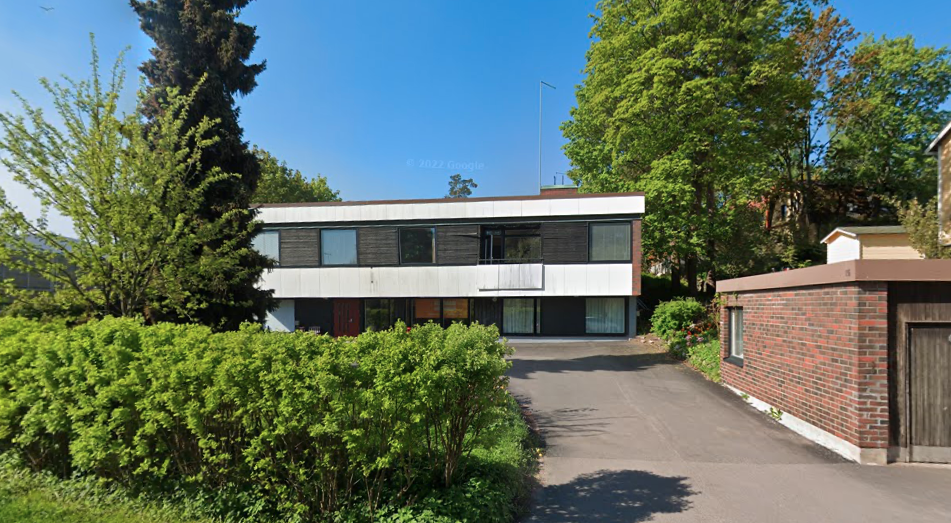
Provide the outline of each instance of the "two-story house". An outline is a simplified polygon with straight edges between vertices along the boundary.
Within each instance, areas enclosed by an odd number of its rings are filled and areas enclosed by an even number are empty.
[[[257,249],[277,260],[277,267],[263,275],[262,285],[274,290],[280,306],[270,313],[265,324],[274,331],[304,330],[335,335],[355,335],[364,330],[387,329],[399,319],[410,325],[431,321],[447,325],[457,321],[497,325],[506,336],[631,336],[635,331],[641,269],[641,218],[644,212],[644,197],[642,193],[578,194],[576,190],[543,190],[541,195],[486,198],[313,203],[307,204],[265,204],[258,206],[264,229],[255,239]]]

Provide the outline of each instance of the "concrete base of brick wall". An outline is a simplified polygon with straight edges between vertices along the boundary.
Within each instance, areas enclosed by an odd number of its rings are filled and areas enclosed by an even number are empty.
[[[888,462],[887,450],[879,448],[861,448],[813,425],[791,414],[784,412],[778,421],[779,423],[800,435],[850,460],[861,464],[876,465],[884,465]],[[748,404],[765,413],[769,413],[775,407],[731,386],[725,385],[728,389],[741,396]]]

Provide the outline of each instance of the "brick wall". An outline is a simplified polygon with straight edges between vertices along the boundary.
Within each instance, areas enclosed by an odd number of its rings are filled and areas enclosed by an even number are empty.
[[[725,383],[861,448],[888,448],[888,337],[887,282],[850,282],[818,286],[725,293],[727,307],[738,306],[744,309],[744,358],[742,367],[723,360],[720,373]],[[724,307],[721,322],[721,341],[724,359],[728,356],[729,329],[727,311]]]

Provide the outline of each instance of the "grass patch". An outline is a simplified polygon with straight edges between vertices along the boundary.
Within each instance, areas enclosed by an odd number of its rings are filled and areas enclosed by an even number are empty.
[[[32,472],[10,454],[0,455],[0,522],[9,523],[216,523],[216,519],[185,515],[189,512],[182,504],[151,502],[136,498],[116,488],[110,488],[92,478],[60,480],[48,473]]]

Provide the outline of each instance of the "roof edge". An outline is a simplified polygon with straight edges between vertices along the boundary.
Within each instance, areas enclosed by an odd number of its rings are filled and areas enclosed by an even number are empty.
[[[907,260],[851,260],[836,263],[720,281],[717,284],[717,291],[726,293],[745,292],[857,282],[889,282],[894,281],[917,282],[951,282],[951,260],[937,259],[909,259]]]
[[[939,133],[933,141],[928,146],[925,151],[927,154],[936,155],[938,146],[947,136],[951,131],[951,122],[949,122]]]
[[[856,238],[857,236],[856,234],[846,230],[840,227],[838,227],[832,231],[825,237],[819,243],[826,243],[834,236],[839,234],[843,234],[848,236],[852,238]]]
[[[418,204],[441,203],[454,203],[525,200],[547,200],[606,197],[644,196],[644,192],[625,192],[621,193],[593,193],[573,194],[575,193],[514,196],[483,197],[469,198],[446,198],[390,200],[343,201],[323,202],[279,203],[252,203],[250,208],[275,208],[298,207],[378,205],[393,204]]]

